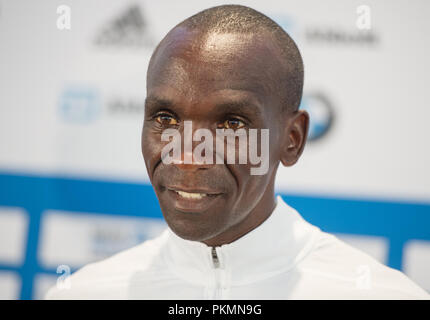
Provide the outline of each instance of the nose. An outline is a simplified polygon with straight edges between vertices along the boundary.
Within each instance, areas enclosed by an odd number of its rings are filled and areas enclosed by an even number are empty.
[[[214,157],[215,152],[213,147],[214,141],[212,132],[208,130],[205,130],[204,135],[200,134],[204,131],[197,131],[200,130],[204,130],[204,127],[197,126],[191,121],[185,121],[182,139],[181,158],[176,160],[173,164],[179,169],[193,171],[201,169],[209,169],[215,164]],[[197,141],[192,140],[194,136]]]
[[[173,165],[182,170],[192,171],[196,171],[200,169],[208,169],[213,166],[213,164],[201,163],[194,161],[192,162],[194,163],[186,163],[183,159],[185,158],[182,158],[182,159],[173,163]]]
[[[214,162],[212,158],[207,160],[212,160],[212,162],[208,161],[204,161],[206,154],[206,150],[202,150],[201,155],[196,157],[194,153],[195,147],[203,142],[200,141],[194,141],[188,144],[184,141],[181,154],[181,158],[174,162],[173,164],[179,169],[185,170],[194,171],[201,169],[208,169],[213,166]],[[212,143],[211,139],[208,143]]]

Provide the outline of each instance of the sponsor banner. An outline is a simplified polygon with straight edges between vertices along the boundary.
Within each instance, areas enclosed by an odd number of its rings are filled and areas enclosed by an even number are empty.
[[[28,217],[27,213],[22,208],[4,207],[0,206],[0,261],[5,264],[17,266],[22,264],[24,261],[27,237]]]
[[[148,239],[153,238],[166,228],[166,224],[160,219],[123,217],[103,215],[92,215],[88,213],[60,211],[54,211],[50,210],[43,213],[43,218],[41,228],[41,239],[39,253],[39,263],[48,269],[55,269],[61,265],[66,265],[72,268],[80,267],[88,263],[98,261],[128,248],[130,248]]]
[[[0,269],[0,300],[13,300],[18,299],[20,295],[20,291],[21,281],[19,275],[14,272],[2,271]]]
[[[406,243],[404,250],[404,268],[405,272],[409,277],[428,291],[430,292],[430,279],[429,275],[430,265],[430,241],[411,240]]]

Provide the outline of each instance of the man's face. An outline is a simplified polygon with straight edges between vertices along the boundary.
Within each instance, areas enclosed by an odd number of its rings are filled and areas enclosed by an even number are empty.
[[[142,150],[149,176],[159,201],[165,219],[170,228],[178,235],[183,238],[196,241],[203,241],[217,237],[246,221],[254,210],[263,210],[262,204],[271,195],[273,201],[273,183],[279,160],[278,151],[282,132],[278,106],[279,102],[272,90],[271,82],[276,81],[279,66],[277,50],[271,42],[252,35],[228,34],[211,34],[203,37],[198,33],[182,28],[175,28],[162,43],[154,57],[148,72],[147,95],[144,126],[142,133]],[[192,131],[202,128],[210,129],[215,140],[216,129],[226,128],[263,129],[270,129],[269,169],[265,175],[250,175],[251,165],[248,160],[246,164],[228,164],[226,160],[221,164],[169,164],[163,163],[161,155],[162,149],[169,141],[162,141],[161,136],[165,129],[174,128],[183,133],[185,120],[192,121]],[[206,194],[201,199],[184,197],[178,191]],[[195,141],[192,148],[200,143]],[[259,133],[258,144],[260,143],[260,129]],[[258,153],[262,149],[258,146]]]

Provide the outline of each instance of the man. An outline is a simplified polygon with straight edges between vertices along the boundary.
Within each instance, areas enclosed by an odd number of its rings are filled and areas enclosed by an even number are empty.
[[[303,89],[303,65],[300,54],[293,40],[273,20],[250,8],[233,4],[208,9],[189,18],[172,29],[158,45],[150,61],[147,77],[147,97],[142,138],[142,150],[149,176],[169,228],[160,236],[105,260],[88,265],[71,276],[71,288],[67,290],[51,289],[47,298],[98,299],[354,299],[418,299],[430,296],[400,272],[387,267],[305,221],[273,191],[278,165],[293,166],[299,158],[305,145],[309,119],[307,113],[298,109]],[[166,163],[170,152],[164,152],[169,140],[164,137],[167,129],[179,131],[183,136],[204,128],[211,134],[225,129],[250,131],[268,129],[268,140],[256,144],[260,153],[267,149],[268,170],[260,174],[251,174],[252,162],[225,161],[231,149],[221,156],[224,162],[192,161],[196,155],[184,146],[174,161]],[[191,151],[197,146],[199,139],[193,139]],[[186,129],[187,121],[192,124],[192,129]],[[235,139],[233,151],[239,151]],[[214,156],[218,157],[221,151],[217,149]],[[203,151],[213,155],[210,148]]]

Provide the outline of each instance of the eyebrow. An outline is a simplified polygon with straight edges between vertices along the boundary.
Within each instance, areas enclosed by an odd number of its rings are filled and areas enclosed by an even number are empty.
[[[237,113],[247,115],[251,118],[256,117],[260,117],[262,114],[261,108],[248,99],[244,99],[244,100],[224,102],[216,105],[215,109],[225,113]]]
[[[145,99],[145,111],[149,114],[151,114],[161,109],[166,108],[170,108],[175,104],[170,100],[166,99],[152,96],[150,96]]]

